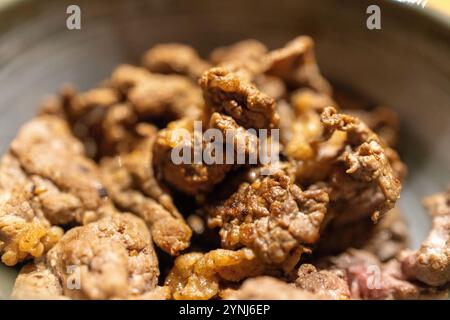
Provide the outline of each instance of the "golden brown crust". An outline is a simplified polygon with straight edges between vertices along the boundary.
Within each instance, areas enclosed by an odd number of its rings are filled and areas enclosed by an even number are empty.
[[[318,239],[321,225],[327,211],[328,195],[324,190],[313,188],[303,191],[293,183],[285,172],[279,170],[269,176],[260,176],[251,183],[242,183],[237,191],[227,199],[218,203],[210,205],[207,209],[210,216],[209,226],[221,228],[219,232],[222,240],[222,246],[230,249],[244,246],[253,249],[261,259],[267,263],[282,264],[287,259],[289,254],[305,245],[312,244]]]
[[[243,249],[236,251],[217,249],[204,254],[200,253],[190,253],[180,256],[175,260],[173,268],[165,280],[165,285],[171,289],[172,297],[178,300],[190,299],[199,300],[210,299],[217,295],[219,291],[221,281],[227,281],[236,282],[251,276],[255,276],[262,273],[264,269],[263,265],[259,262],[254,253],[248,249]]]
[[[278,123],[278,116],[275,109],[275,103],[274,99],[258,90],[258,89],[244,78],[224,67],[218,67],[209,70],[203,74],[200,80],[200,85],[202,88],[206,106],[213,112],[223,113],[232,117],[240,125],[246,128],[262,129],[264,128],[268,129],[277,127]]]

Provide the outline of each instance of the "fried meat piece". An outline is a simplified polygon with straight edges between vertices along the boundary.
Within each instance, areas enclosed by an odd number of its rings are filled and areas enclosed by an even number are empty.
[[[324,297],[330,300],[346,300],[350,299],[350,291],[343,272],[339,270],[317,270],[312,264],[302,264],[298,271],[298,276],[295,282],[296,286],[313,294]]]
[[[260,91],[246,79],[233,72],[228,67],[219,67],[210,69],[204,73],[200,79],[200,85],[202,88],[206,106],[210,113],[215,112],[223,113],[232,117],[237,123],[245,128],[264,129],[276,128],[278,124],[278,116],[275,109],[275,100]]]
[[[210,228],[219,227],[223,247],[231,249],[246,247],[253,249],[260,259],[267,263],[280,264],[286,261],[289,255],[306,245],[315,243],[319,236],[319,232],[327,210],[328,194],[322,189],[312,187],[302,191],[297,185],[293,184],[290,177],[281,169],[270,175],[257,177],[252,183],[245,182],[240,185],[237,191],[227,199],[209,205],[206,209],[210,217],[208,223]]]
[[[143,57],[143,65],[152,72],[166,74],[178,74],[185,75],[195,80],[199,78],[204,71],[210,67],[208,63],[200,58],[195,49],[187,45],[176,43],[168,43],[166,44],[162,44],[156,45],[145,53]]]
[[[36,264],[29,264],[23,267],[19,273],[14,286],[11,297],[12,299],[23,300],[59,300],[76,299],[77,297],[68,296],[63,294],[63,289],[61,285],[60,280],[44,263],[38,263]],[[120,297],[120,299],[139,300],[166,300],[170,298],[170,292],[168,287],[158,286],[150,291],[137,295],[131,295],[124,297]],[[72,290],[78,290],[75,282],[79,278],[74,278],[69,281],[73,282]],[[115,297],[111,299],[119,299],[119,297]]]
[[[144,222],[135,216],[128,214],[117,214],[83,226],[74,228],[68,231],[57,245],[50,250],[47,255],[47,264],[58,277],[63,285],[63,293],[71,298],[88,299],[96,299],[119,298],[131,295],[138,295],[156,288],[159,274],[157,258],[153,248],[151,237]],[[71,283],[71,273],[68,274],[68,268],[73,268],[72,272],[78,272],[80,277],[79,282],[80,290],[74,290],[66,284]]]
[[[314,42],[310,37],[304,36],[300,36],[291,41],[284,47],[270,52],[267,56],[267,69],[266,73],[281,78],[290,88],[308,87],[324,94],[331,95],[332,90],[330,84],[322,76],[317,65],[314,53]]]
[[[133,106],[139,117],[143,118],[173,120],[188,117],[195,119],[200,116],[203,103],[201,91],[196,85],[184,77],[176,75],[149,74],[148,78],[144,81],[140,82],[129,90],[128,95],[128,99]]]
[[[363,121],[370,128],[374,131],[387,146],[391,147],[395,147],[398,142],[399,128],[399,120],[396,112],[391,109],[384,107],[377,107],[374,109],[369,111],[361,110],[349,110],[349,114],[357,117]]]
[[[107,192],[102,184],[96,164],[85,156],[83,147],[80,143],[71,133],[65,121],[53,116],[42,116],[32,120],[23,126],[10,146],[11,155],[15,157],[26,174],[33,180],[37,182],[42,182],[41,188],[43,192],[38,191],[44,210],[48,212],[47,218],[54,223],[61,224],[76,221],[82,224],[86,219],[93,220],[98,213],[98,209],[106,203]],[[53,204],[49,197],[57,194]]]
[[[267,79],[282,80],[283,85],[283,89],[271,97],[277,98],[281,97],[286,91],[285,85],[290,89],[295,89],[307,87],[324,94],[331,95],[332,90],[330,85],[321,75],[315,59],[314,50],[314,44],[312,39],[305,36],[300,36],[288,43],[282,48],[268,52],[267,48],[261,43],[255,40],[245,40],[226,47],[218,48],[211,53],[210,58],[213,63],[220,67],[224,67],[229,68],[248,80],[255,82],[260,90],[269,94],[275,91],[270,90],[265,90],[264,85]]]
[[[152,164],[152,146],[157,133],[147,126],[148,130],[136,145],[131,151],[113,158],[104,158],[100,165],[102,177],[111,195],[112,200],[123,210],[130,211],[141,217],[147,223],[155,243],[158,247],[172,255],[176,255],[189,246],[192,232],[175,206],[169,193],[160,186],[154,175]]]
[[[190,253],[182,255],[175,260],[174,266],[165,280],[165,285],[171,289],[172,297],[178,300],[190,299],[199,300],[203,300],[212,298],[218,294],[220,287],[220,283],[224,281],[232,282],[236,282],[251,276],[255,276],[260,274],[264,271],[264,267],[250,249],[243,249],[236,251],[217,249],[206,253]]]
[[[287,92],[285,84],[280,78],[270,75],[264,73],[265,69],[265,58],[268,51],[266,47],[261,42],[251,39],[235,43],[229,46],[217,48],[211,53],[210,58],[212,62],[218,66],[228,68],[234,71],[241,76],[249,81],[253,82],[260,91],[276,100],[278,100],[285,96]]]
[[[123,93],[132,106],[138,117],[148,119],[156,120],[161,119],[169,120],[174,120],[185,117],[190,117],[195,118],[199,116],[202,110],[203,103],[201,91],[198,87],[188,79],[182,76],[176,75],[153,74],[142,68],[136,67],[129,65],[121,65],[115,70],[111,76],[110,82],[111,86]]]
[[[40,114],[57,116],[67,121],[73,134],[83,142],[87,155],[93,158],[98,158],[101,154],[115,153],[117,143],[125,144],[120,139],[125,138],[124,132],[133,126],[136,120],[134,113],[130,107],[120,102],[121,100],[120,94],[112,88],[100,87],[81,93],[71,86],[63,86],[58,95],[44,102],[40,108]],[[120,136],[117,136],[119,125],[121,128]]]
[[[258,277],[247,279],[238,290],[234,290],[226,296],[226,300],[322,300],[327,299],[327,296],[323,296],[320,294],[315,294],[296,287],[279,279],[267,276]]]
[[[14,287],[10,298],[17,299],[48,300],[54,300],[67,299],[69,298],[63,295],[63,289],[58,278],[50,269],[46,267],[45,263],[39,263],[35,264],[29,264],[23,267],[16,278]]]
[[[66,123],[58,117],[46,115],[34,119],[23,126],[17,136],[11,144],[10,150],[2,159],[0,167],[0,174],[1,178],[0,187],[1,200],[0,221],[1,229],[0,234],[2,257],[4,264],[13,265],[20,261],[33,257],[39,257],[55,244],[62,234],[62,230],[51,225],[60,225],[72,223],[79,223],[83,224],[97,219],[108,212],[107,208],[110,204],[106,198],[107,192],[100,180],[97,165],[85,156],[83,146],[77,139],[73,137]]]
[[[209,122],[209,129],[217,129],[221,136],[221,140],[215,141],[196,140],[201,132],[194,132],[192,122],[184,120],[171,123],[168,127],[159,132],[153,149],[154,157],[154,164],[162,179],[178,190],[190,195],[195,195],[200,192],[209,193],[215,185],[224,180],[227,173],[240,166],[236,160],[240,154],[247,159],[254,159],[256,165],[259,158],[259,138],[237,124],[233,118],[219,113],[212,113]],[[211,157],[211,163],[195,161],[195,154],[204,153],[208,151],[217,151],[217,156]],[[231,138],[231,150],[233,154],[233,164],[228,161],[226,151],[228,142],[226,136]],[[172,158],[174,153],[184,159],[187,155],[189,158],[179,163]],[[215,149],[220,148],[222,152]]]
[[[40,257],[58,242],[63,233],[63,229],[51,225],[47,218],[46,218],[39,200],[36,196],[36,192],[32,191],[34,184],[28,179],[15,158],[8,154],[2,158],[0,166],[0,251],[1,261],[8,266],[12,266],[27,259]],[[60,204],[61,208],[65,204]],[[16,181],[20,179],[25,181]]]
[[[172,198],[169,193],[156,179],[153,164],[153,147],[158,130],[153,125],[142,123],[136,126],[136,131],[139,136],[134,139],[133,144],[129,147],[129,151],[119,155],[119,160],[122,166],[126,167],[132,177],[135,184],[143,193],[159,202],[165,208],[176,216],[179,215],[178,211],[173,202]]]
[[[321,116],[321,120],[324,126],[324,136],[330,136],[337,130],[345,132],[346,136],[345,147],[339,157],[336,169],[331,174],[329,185],[332,190],[330,197],[337,211],[345,212],[345,208],[358,209],[358,214],[346,215],[340,213],[340,219],[346,221],[369,214],[374,221],[393,208],[400,195],[401,185],[396,173],[390,163],[389,158],[382,143],[376,134],[371,131],[363,122],[354,117],[337,113],[334,108],[330,107],[325,109]]]
[[[125,96],[128,94],[129,90],[135,87],[139,84],[146,81],[151,75],[149,71],[144,68],[139,67],[128,64],[121,64],[113,70],[112,74],[108,80],[110,86]]]
[[[129,151],[130,147],[140,136],[138,130],[136,130],[138,126],[137,122],[138,118],[132,106],[128,103],[119,103],[110,107],[104,116],[100,124],[101,131],[96,140],[96,152],[99,158],[100,156],[120,154],[120,153]]]
[[[432,219],[432,228],[428,235],[427,239],[424,241],[419,249],[405,254],[402,260],[402,266],[403,270],[408,277],[412,279],[416,279],[431,286],[441,286],[450,283],[450,187],[447,191],[430,196],[425,199],[424,203]]]
[[[23,299],[30,295],[34,296],[41,295],[45,298],[55,297],[77,299],[123,299],[149,297],[154,290],[158,290],[157,284],[159,273],[157,258],[152,245],[151,237],[144,222],[133,215],[124,213],[112,215],[80,227],[76,227],[68,231],[57,245],[48,252],[45,262],[34,265],[25,266],[16,282],[13,292],[13,297]]]
[[[371,236],[375,242],[375,235],[379,230],[369,218],[376,220],[392,209],[399,196],[401,187],[400,181],[404,175],[405,168],[395,151],[385,146],[375,133],[370,130],[364,123],[355,117],[336,113],[335,109],[331,107],[325,107],[330,101],[322,103],[320,99],[307,98],[313,96],[307,92],[299,93],[295,105],[298,117],[295,137],[286,145],[284,150],[296,165],[296,182],[305,187],[311,184],[320,185],[329,192],[330,198],[327,219],[324,223],[323,238],[318,247],[319,252],[328,252],[337,253],[350,246],[364,246]],[[401,233],[397,242],[391,241],[391,251],[382,253],[389,255],[396,253],[404,244]],[[320,117],[317,112],[323,110]],[[319,102],[313,104],[314,99]],[[373,246],[374,251],[379,250]],[[314,104],[319,107],[314,108]]]
[[[366,251],[350,249],[346,252],[338,256],[329,258],[329,269],[337,269],[345,272],[347,281],[350,289],[352,299],[375,299],[379,300],[392,299],[408,299],[431,298],[444,298],[449,294],[444,290],[437,289],[417,283],[408,281],[402,272],[400,262],[394,259],[382,264],[375,256]]]
[[[41,107],[41,114],[50,114],[59,116],[67,120],[74,135],[82,141],[85,146],[87,154],[92,157],[98,157],[100,154],[114,152],[116,146],[113,141],[107,141],[104,137],[108,128],[104,123],[104,118],[109,117],[109,123],[112,119],[112,115],[108,115],[115,104],[120,104],[121,98],[119,93],[112,88],[104,87],[99,87],[80,93],[70,86],[65,86],[60,91],[59,95],[53,98],[51,103],[45,103]],[[135,119],[134,114],[126,113],[121,113],[121,124],[129,127],[133,125]],[[114,124],[116,129],[118,123],[118,119],[114,119]],[[117,111],[115,111],[113,116],[117,118]]]
[[[189,195],[194,195],[200,192],[207,192],[211,191],[213,186],[223,180],[227,172],[231,170],[233,165],[213,163],[209,165],[203,162],[194,161],[196,152],[201,152],[204,146],[202,141],[197,142],[192,123],[193,122],[183,120],[170,123],[165,129],[159,132],[153,148],[153,163],[159,178],[178,190]],[[177,162],[172,159],[175,152],[184,159],[185,157],[189,157],[189,159],[180,163]],[[184,130],[187,136],[181,136],[179,130]],[[182,150],[183,154],[181,156],[177,149]],[[196,148],[196,145],[201,146]]]

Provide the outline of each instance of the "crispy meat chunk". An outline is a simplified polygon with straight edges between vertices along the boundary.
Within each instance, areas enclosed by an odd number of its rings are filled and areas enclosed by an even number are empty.
[[[311,88],[319,92],[331,95],[332,90],[330,85],[322,76],[316,63],[314,52],[314,42],[310,37],[304,36],[300,36],[291,41],[283,48],[272,51],[267,55],[267,73],[278,77],[284,80],[288,86],[292,88],[307,87]]]
[[[331,264],[331,269],[338,269],[344,271],[351,291],[351,297],[355,299],[408,299],[431,298],[444,298],[449,294],[444,290],[437,290],[431,287],[424,286],[417,283],[407,281],[401,270],[401,265],[398,260],[391,260],[385,263],[381,263],[374,255],[365,251],[351,249],[346,252],[338,256],[330,258],[328,262]]]
[[[21,261],[32,258],[37,258],[41,256],[58,242],[63,233],[62,229],[56,226],[52,226],[45,216],[44,212],[36,193],[32,190],[34,185],[31,181],[27,180],[23,183],[16,181],[11,181],[11,179],[21,179],[20,175],[25,179],[26,175],[22,172],[16,159],[7,154],[3,158],[0,165],[0,251],[1,261],[8,266],[12,266]],[[8,174],[14,174],[14,176],[8,176]],[[63,203],[57,205],[64,206]]]
[[[138,118],[132,107],[129,103],[121,103],[111,106],[107,111],[99,125],[101,128],[101,132],[96,142],[98,151],[97,152],[98,156],[111,155],[117,154],[128,151],[135,140],[139,138],[139,134],[136,129],[138,128],[137,122]]]
[[[219,227],[223,247],[230,248],[248,247],[254,250],[261,259],[267,263],[281,264],[287,259],[289,254],[305,245],[315,243],[319,236],[319,231],[327,210],[328,194],[322,189],[312,187],[303,191],[291,181],[290,177],[281,169],[268,176],[260,176],[250,183],[245,182],[241,184],[236,192],[227,199],[208,206],[207,210],[210,216],[208,223],[210,227]]]
[[[175,260],[173,268],[165,280],[165,285],[170,288],[174,299],[181,300],[188,299],[203,300],[212,298],[218,294],[221,282],[225,281],[236,282],[251,276],[255,276],[260,274],[264,271],[264,267],[258,260],[253,252],[249,249],[243,249],[236,251],[218,249],[205,253],[190,253],[182,255]]]
[[[208,63],[200,58],[195,49],[187,45],[175,43],[168,43],[166,44],[160,44],[155,46],[146,52],[143,57],[143,65],[152,72],[167,74],[179,74],[188,76],[194,80],[198,79],[203,72],[210,67]]]
[[[29,264],[23,267],[17,277],[15,283],[11,296],[14,299],[50,300],[69,299],[63,295],[63,289],[57,276],[43,263],[39,263],[37,264]]]
[[[139,84],[145,82],[152,75],[149,71],[143,68],[138,67],[127,64],[120,65],[113,71],[109,80],[111,86],[120,92],[124,95],[127,95],[130,89],[135,87]]]
[[[264,128],[268,129],[277,127],[278,123],[278,116],[275,109],[275,100],[260,91],[253,85],[244,78],[224,67],[213,68],[204,73],[200,79],[200,84],[203,90],[203,94],[207,108],[213,112],[223,113],[232,117],[240,125],[246,128],[262,129]]]
[[[233,291],[226,296],[226,299],[231,300],[320,300],[327,299],[327,297],[320,294],[315,294],[306,290],[301,289],[275,278],[267,276],[261,276],[259,277],[251,278],[245,281],[239,289]]]
[[[59,95],[48,102],[41,106],[41,113],[56,115],[67,120],[74,135],[82,141],[85,147],[87,155],[94,158],[99,158],[103,155],[114,154],[120,150],[126,149],[127,144],[134,139],[134,134],[133,129],[138,119],[132,106],[128,103],[122,103],[120,93],[111,88],[101,87],[82,93],[78,93],[73,87],[67,86],[61,89]]]
[[[296,286],[313,294],[325,297],[331,300],[346,300],[350,299],[350,291],[345,278],[345,274],[339,270],[322,270],[318,271],[312,264],[302,264],[298,271],[298,276],[295,282]]]
[[[402,266],[405,273],[409,278],[416,279],[432,286],[441,286],[450,282],[450,189],[444,192],[426,198],[424,202],[432,218],[432,228],[428,236],[419,249],[405,254]]]
[[[28,176],[37,182],[43,182],[38,191],[41,202],[51,221],[55,223],[67,223],[74,220],[82,224],[86,219],[93,220],[98,214],[98,209],[106,203],[107,192],[101,182],[98,169],[94,162],[85,156],[83,147],[77,139],[73,137],[65,121],[53,116],[41,116],[24,125],[10,147],[11,153],[19,162],[21,167]],[[52,200],[48,198],[55,194],[56,198]]]
[[[324,126],[324,136],[330,136],[337,130],[346,132],[346,147],[339,157],[337,169],[331,175],[329,184],[332,188],[331,199],[337,210],[342,212],[346,208],[359,208],[360,213],[347,216],[340,214],[342,220],[352,219],[363,216],[369,212],[375,221],[386,212],[393,208],[400,195],[401,184],[389,161],[389,158],[378,136],[374,133],[361,121],[354,117],[337,113],[334,108],[330,107],[325,109],[321,116],[321,120]]]
[[[63,288],[64,295],[77,299],[97,299],[120,298],[141,294],[153,290],[156,286],[159,274],[158,263],[153,247],[150,235],[144,222],[140,219],[130,214],[117,214],[99,220],[81,227],[77,227],[69,230],[57,245],[50,250],[47,255],[47,265],[58,278]],[[74,274],[79,276],[79,284],[73,278]],[[79,285],[79,289],[74,290],[73,285]]]
[[[166,189],[157,182],[152,164],[153,162],[153,152],[152,152],[157,133],[157,129],[151,125],[142,123],[136,126],[136,132],[140,135],[133,142],[129,151],[118,156],[122,166],[126,167],[129,172],[132,176],[134,182],[141,191],[148,196],[156,200],[164,207],[176,216],[179,216],[178,211],[173,202],[172,198]]]
[[[225,178],[225,174],[232,169],[233,165],[214,163],[209,165],[203,162],[195,162],[194,158],[197,151],[196,145],[200,146],[200,152],[203,148],[203,142],[196,140],[196,136],[191,121],[182,120],[170,123],[167,127],[159,132],[153,148],[153,162],[159,178],[178,190],[189,195],[194,195],[200,192],[208,192],[212,190],[213,186],[221,181]],[[172,154],[176,153],[177,156],[184,157],[189,157],[189,159],[180,163],[174,161]],[[179,130],[185,130],[186,136],[181,136]]]
[[[184,77],[176,75],[149,74],[145,81],[139,82],[136,86],[131,88],[128,93],[128,99],[133,106],[139,117],[155,119],[161,119],[174,120],[186,117],[190,117],[194,119],[198,118],[201,114],[203,103],[201,91],[196,85]]]
[[[131,214],[115,214],[81,227],[76,227],[68,231],[57,245],[49,251],[45,261],[35,265],[31,264],[24,267],[16,281],[12,296],[19,299],[35,298],[46,299],[166,299],[168,290],[157,286],[159,272],[157,258],[152,245],[151,237],[144,222]]]
[[[387,146],[394,147],[398,144],[399,126],[400,126],[398,116],[396,112],[391,109],[381,106],[369,111],[361,110],[349,110],[349,114],[357,117],[363,121],[370,128],[374,131]]]
[[[241,76],[254,83],[259,90],[271,97],[277,100],[286,95],[286,87],[283,81],[279,78],[275,76],[264,74],[265,66],[265,58],[267,53],[267,49],[261,42],[252,39],[239,42],[229,46],[215,49],[210,56],[211,61],[218,66],[225,67],[232,70]]]
[[[236,161],[241,154],[248,165],[252,158],[256,164],[259,159],[259,138],[237,124],[233,118],[219,113],[213,113],[209,122],[209,129],[218,129],[221,134],[221,140],[215,141],[196,140],[201,133],[193,130],[192,122],[184,120],[172,123],[166,128],[159,132],[153,149],[154,157],[154,164],[162,179],[180,191],[190,195],[195,195],[200,192],[209,193],[215,185],[224,180],[227,173],[240,166]],[[205,155],[208,150],[212,154],[215,150],[217,155],[212,155],[210,163],[205,161],[195,162],[195,154],[201,152]],[[226,151],[228,142],[226,137],[230,137],[234,163],[228,161]],[[185,159],[186,155],[191,158],[179,163],[173,159],[173,153]],[[180,130],[184,130],[182,136]],[[265,142],[269,143],[268,138]]]
[[[119,104],[121,98],[118,92],[112,88],[102,87],[92,89],[86,92],[79,93],[73,87],[66,87],[61,90],[58,98],[62,116],[68,121],[73,132],[84,144],[88,155],[92,157],[97,157],[101,154],[114,152],[116,147],[115,143],[104,138],[108,133],[109,127],[104,124],[104,120],[107,116],[111,122],[110,110],[117,104]],[[125,120],[122,113],[121,125],[126,125],[130,126],[134,123],[135,119],[134,115],[127,113]],[[117,118],[114,123],[117,127]]]
[[[63,289],[61,285],[60,280],[44,263],[40,263],[36,264],[29,264],[22,268],[15,282],[11,297],[12,299],[25,300],[64,300],[74,298],[63,294]],[[120,299],[141,300],[166,300],[170,298],[170,291],[168,287],[158,286],[152,290],[139,295],[130,295],[126,297],[120,297]],[[76,284],[74,283],[74,290],[76,290]],[[76,277],[72,280],[76,281]],[[118,299],[118,297],[114,297],[114,299]]]
[[[187,248],[190,244],[191,230],[187,225],[175,206],[170,195],[157,182],[153,172],[152,163],[152,147],[156,132],[147,132],[132,151],[113,158],[103,159],[100,167],[103,180],[107,186],[113,200],[121,209],[133,212],[142,218],[147,224],[151,232],[153,239],[158,247],[172,255],[176,255],[181,251]]]
[[[97,167],[94,162],[85,157],[82,144],[72,136],[66,123],[58,117],[46,115],[34,119],[23,126],[18,135],[11,144],[10,150],[2,159],[0,167],[0,193],[1,197],[0,224],[0,238],[3,263],[10,265],[31,257],[39,257],[55,244],[62,234],[62,230],[50,225],[61,225],[75,222],[83,224],[96,219],[103,215],[108,213],[109,202],[106,198],[108,194],[101,182]]]
[[[158,120],[162,119],[167,120],[174,120],[185,117],[198,118],[202,111],[203,101],[201,91],[198,87],[188,79],[182,76],[176,75],[153,74],[144,69],[127,65],[121,65],[113,73],[110,81],[112,86],[125,94],[127,99],[133,107],[139,118]]]
[[[120,98],[119,97],[117,92],[113,89],[105,87],[100,87],[75,95],[72,102],[66,110],[71,118],[75,118],[79,119],[84,117],[89,118],[88,121],[94,121],[96,117],[101,113],[101,109],[106,109],[110,106],[118,102]]]

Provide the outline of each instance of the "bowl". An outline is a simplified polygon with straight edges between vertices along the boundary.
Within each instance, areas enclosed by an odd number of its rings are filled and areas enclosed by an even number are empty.
[[[324,74],[333,84],[347,88],[370,100],[393,108],[398,111],[401,121],[401,156],[410,168],[399,205],[406,216],[411,234],[411,247],[417,247],[426,235],[431,223],[421,205],[422,197],[444,189],[450,181],[450,41],[450,23],[448,18],[416,5],[402,4],[394,1],[282,0],[235,0],[217,1],[195,0],[151,0],[131,1],[119,0],[75,1],[81,9],[81,30],[68,30],[66,26],[66,10],[72,1],[40,0],[9,0],[0,4],[0,152],[3,153],[21,125],[36,113],[36,108],[42,97],[56,92],[62,83],[74,83],[79,89],[86,89],[106,78],[116,65],[123,62],[138,63],[143,52],[156,43],[177,41],[194,45],[205,56],[212,48],[247,38],[256,38],[274,48],[303,33],[314,37],[319,66]],[[0,297],[8,298],[17,269],[0,266]],[[369,30],[366,25],[368,5],[377,4],[381,11],[381,29]]]

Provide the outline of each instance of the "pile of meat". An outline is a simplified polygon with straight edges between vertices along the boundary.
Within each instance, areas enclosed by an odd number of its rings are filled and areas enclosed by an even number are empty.
[[[163,44],[152,47],[144,56],[142,66],[120,65],[99,87],[80,93],[71,87],[63,87],[58,95],[44,102],[38,115],[21,128],[0,163],[0,255],[2,263],[8,266],[22,265],[12,293],[12,298],[53,299],[407,299],[445,297],[450,281],[450,190],[427,198],[424,203],[434,221],[429,236],[418,250],[407,250],[407,230],[401,214],[396,207],[406,170],[396,151],[399,120],[389,108],[366,105],[333,90],[316,65],[312,38],[301,36],[272,52],[255,39],[212,50],[208,60],[203,60],[193,48],[180,44]],[[195,121],[201,121],[203,130],[214,128],[230,135],[235,142],[253,139],[255,144],[243,144],[245,155],[256,155],[262,146],[257,129],[279,129],[279,162],[266,164],[258,158],[256,164],[212,163],[173,163],[171,156],[177,145],[177,129],[183,129],[190,134],[182,143],[195,154]]]

